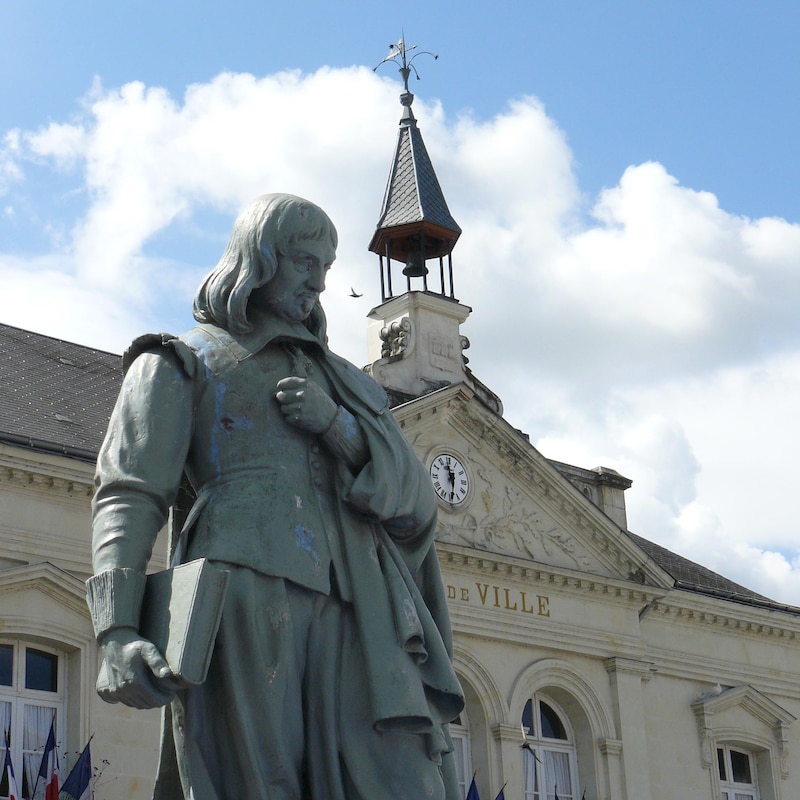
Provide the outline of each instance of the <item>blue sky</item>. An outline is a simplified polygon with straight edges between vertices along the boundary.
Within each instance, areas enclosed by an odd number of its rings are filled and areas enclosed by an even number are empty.
[[[800,217],[800,173],[795,145],[800,119],[798,104],[800,9],[791,0],[756,3],[734,0],[631,2],[463,2],[306,2],[302,4],[170,2],[109,3],[96,1],[5,0],[0,7],[0,129],[36,127],[50,119],[68,119],[96,76],[111,87],[137,79],[180,96],[187,85],[208,80],[223,70],[263,75],[290,67],[312,72],[321,66],[375,65],[404,28],[410,40],[441,55],[438,64],[417,60],[424,81],[416,85],[419,93],[442,100],[451,114],[470,108],[484,118],[502,110],[509,98],[534,93],[567,135],[575,155],[581,188],[590,193],[614,184],[626,166],[648,160],[663,162],[684,184],[712,189],[726,209],[743,215]]]
[[[143,329],[179,331],[191,324],[188,308],[195,285],[222,253],[235,212],[256,194],[278,190],[305,194],[328,210],[340,229],[339,257],[326,294],[333,346],[358,364],[366,359],[364,316],[379,301],[378,266],[366,250],[379,210],[399,117],[397,72],[391,64],[372,71],[404,29],[407,41],[441,58],[418,57],[415,112],[454,216],[465,231],[454,255],[457,292],[474,311],[464,330],[472,342],[470,365],[505,401],[506,414],[547,456],[589,467],[612,466],[635,481],[628,493],[630,528],[766,594],[800,605],[800,526],[793,507],[800,471],[794,456],[800,446],[795,410],[800,399],[800,160],[797,156],[800,7],[791,2],[465,2],[227,4],[8,0],[0,5],[0,238],[0,321],[117,352]],[[365,293],[361,301],[348,298],[350,285]]]

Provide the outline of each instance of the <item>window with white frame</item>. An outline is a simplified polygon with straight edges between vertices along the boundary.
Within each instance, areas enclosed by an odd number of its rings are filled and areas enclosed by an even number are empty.
[[[459,789],[459,796],[465,797],[472,777],[471,756],[468,721],[464,711],[448,726],[453,743],[455,767]]]
[[[568,718],[553,700],[544,696],[536,695],[526,703],[522,716],[522,724],[526,737],[523,753],[524,783],[524,800],[577,800],[575,793],[576,762],[575,741]]]
[[[34,796],[33,791],[51,724],[55,722],[56,740],[63,728],[64,698],[64,660],[60,653],[45,646],[18,640],[0,640],[0,721],[5,739],[10,742],[10,749],[17,785],[22,797],[37,800],[44,796],[44,785],[39,785]],[[0,799],[7,800],[9,793],[7,776],[4,769],[0,785]]]
[[[717,747],[717,755],[720,785],[720,800],[759,800],[756,769],[756,760],[751,752],[733,746],[723,745]]]

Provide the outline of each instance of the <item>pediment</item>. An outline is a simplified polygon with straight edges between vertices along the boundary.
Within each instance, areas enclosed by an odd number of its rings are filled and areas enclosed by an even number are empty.
[[[724,689],[719,684],[704,692],[692,704],[698,726],[703,764],[707,769],[715,766],[715,749],[721,741],[739,741],[757,744],[772,751],[778,759],[781,778],[785,779],[789,776],[788,753],[788,729],[797,720],[792,714],[749,684]]]
[[[759,723],[769,732],[797,721],[795,717],[761,692],[748,684],[722,690],[719,686],[702,694],[692,705],[697,715],[706,715],[715,717],[716,726],[726,724],[731,727],[741,723],[741,717]]]
[[[75,630],[91,627],[83,582],[68,572],[48,562],[42,562],[0,570],[0,592],[3,596],[3,620],[5,629],[31,630],[31,626],[37,627],[57,620]]]
[[[441,502],[437,540],[554,567],[665,588],[672,586],[672,578],[650,559],[623,531],[517,431],[502,418],[486,407],[466,384],[457,384],[426,395],[394,409],[405,433],[423,463],[429,466],[439,453],[450,453],[464,464],[471,484],[466,498],[456,506]]]

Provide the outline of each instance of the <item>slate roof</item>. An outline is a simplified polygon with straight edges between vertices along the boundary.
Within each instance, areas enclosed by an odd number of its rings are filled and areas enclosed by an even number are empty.
[[[121,356],[6,325],[0,324],[0,441],[17,446],[59,453],[82,460],[94,461],[103,439],[122,380]],[[634,533],[625,532],[654,561],[675,579],[675,587],[728,600],[798,613],[796,609],[781,605]],[[395,397],[401,403],[405,398]]]
[[[625,532],[650,558],[675,579],[678,588],[740,602],[756,601],[770,605],[779,605],[770,599],[732,581],[659,545],[629,531]]]
[[[451,215],[415,119],[411,115],[401,121],[395,154],[386,188],[381,214],[377,225],[378,229],[424,221],[432,223],[460,234],[461,229]]]
[[[94,461],[104,436],[122,379],[121,357],[0,323],[0,441],[64,454],[84,460]]]

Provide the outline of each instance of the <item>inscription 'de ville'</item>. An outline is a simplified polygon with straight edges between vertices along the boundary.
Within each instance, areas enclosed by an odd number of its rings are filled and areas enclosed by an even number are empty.
[[[504,587],[485,583],[475,582],[475,590],[469,587],[447,584],[447,598],[451,600],[507,610],[513,612],[530,614],[545,617],[550,617],[550,598],[544,595],[530,594],[521,590],[514,590]]]

